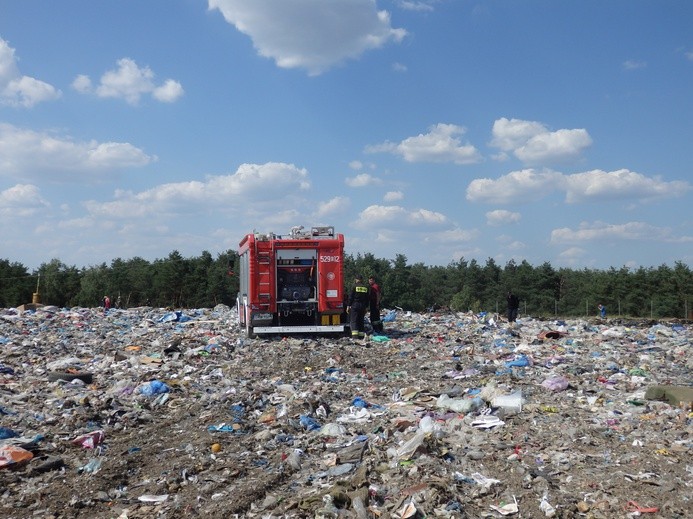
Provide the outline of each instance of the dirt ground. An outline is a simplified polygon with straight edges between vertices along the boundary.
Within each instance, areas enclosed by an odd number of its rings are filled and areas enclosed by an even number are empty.
[[[670,324],[570,321],[561,325],[567,332],[554,339],[538,338],[537,331],[556,328],[556,323],[531,321],[514,325],[451,314],[407,315],[387,325],[386,340],[372,340],[365,346],[343,337],[242,338],[229,314],[206,315],[183,326],[149,320],[145,333],[138,321],[146,316],[123,313],[105,317],[85,313],[81,318],[57,315],[43,322],[10,320],[1,325],[0,364],[0,425],[35,440],[24,447],[35,455],[30,461],[0,469],[0,516],[7,518],[352,517],[509,517],[610,518],[625,517],[690,518],[693,475],[691,451],[692,415],[687,407],[643,398],[644,390],[657,383],[690,386],[690,326],[680,324],[672,334]],[[437,406],[441,394],[468,400],[477,390],[508,394],[521,390],[525,405],[517,412],[489,405],[464,413]],[[90,384],[46,380],[50,360],[79,358],[94,376]],[[135,387],[153,379],[165,382],[171,391],[151,396],[138,393]],[[103,430],[103,440],[92,449],[74,443],[81,434]],[[540,383],[557,373],[570,383],[565,389],[551,390]],[[486,428],[471,425],[482,417],[497,416],[504,424]],[[520,352],[532,361],[529,366],[506,366]],[[32,337],[30,355],[16,337]],[[422,417],[432,428],[422,431]]]

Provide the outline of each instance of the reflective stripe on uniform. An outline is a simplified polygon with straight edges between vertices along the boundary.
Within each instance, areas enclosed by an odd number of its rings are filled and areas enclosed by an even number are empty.
[[[368,290],[368,288],[364,286],[356,286],[355,289],[356,292],[362,293],[366,293]]]

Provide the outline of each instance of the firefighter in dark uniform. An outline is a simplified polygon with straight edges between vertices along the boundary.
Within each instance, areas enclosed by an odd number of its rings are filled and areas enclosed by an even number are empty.
[[[380,287],[375,280],[374,276],[370,276],[368,280],[370,288],[370,321],[373,328],[374,332],[381,333],[383,332],[383,324],[381,320],[380,313],[381,292]]]
[[[370,290],[367,284],[365,284],[361,275],[357,274],[355,277],[355,282],[348,301],[347,309],[349,312],[351,335],[353,339],[361,339],[365,338],[365,329],[364,322],[365,314],[369,307],[370,297]]]

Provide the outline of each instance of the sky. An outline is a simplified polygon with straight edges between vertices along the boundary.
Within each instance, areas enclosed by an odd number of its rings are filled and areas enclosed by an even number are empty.
[[[34,269],[56,258],[69,266],[85,267],[138,257],[153,261],[177,251],[185,257],[235,250],[243,235],[252,232],[287,234],[293,226],[331,225],[345,236],[346,252],[393,260],[402,253],[410,264],[447,265],[460,260],[506,264],[511,261],[578,269],[645,268],[693,262],[693,3],[688,0],[579,0],[120,0],[116,2],[89,0],[0,0],[0,258]]]

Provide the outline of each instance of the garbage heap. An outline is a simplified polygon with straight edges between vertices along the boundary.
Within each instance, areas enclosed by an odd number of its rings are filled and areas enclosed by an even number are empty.
[[[361,345],[347,337],[305,336],[245,338],[236,324],[235,310],[221,305],[213,309],[171,311],[151,308],[101,309],[41,307],[34,310],[0,309],[0,515],[7,518],[353,517],[357,518],[490,517],[689,517],[693,506],[691,323],[587,319],[559,321],[524,317],[511,324],[489,314],[388,312],[384,332]]]

